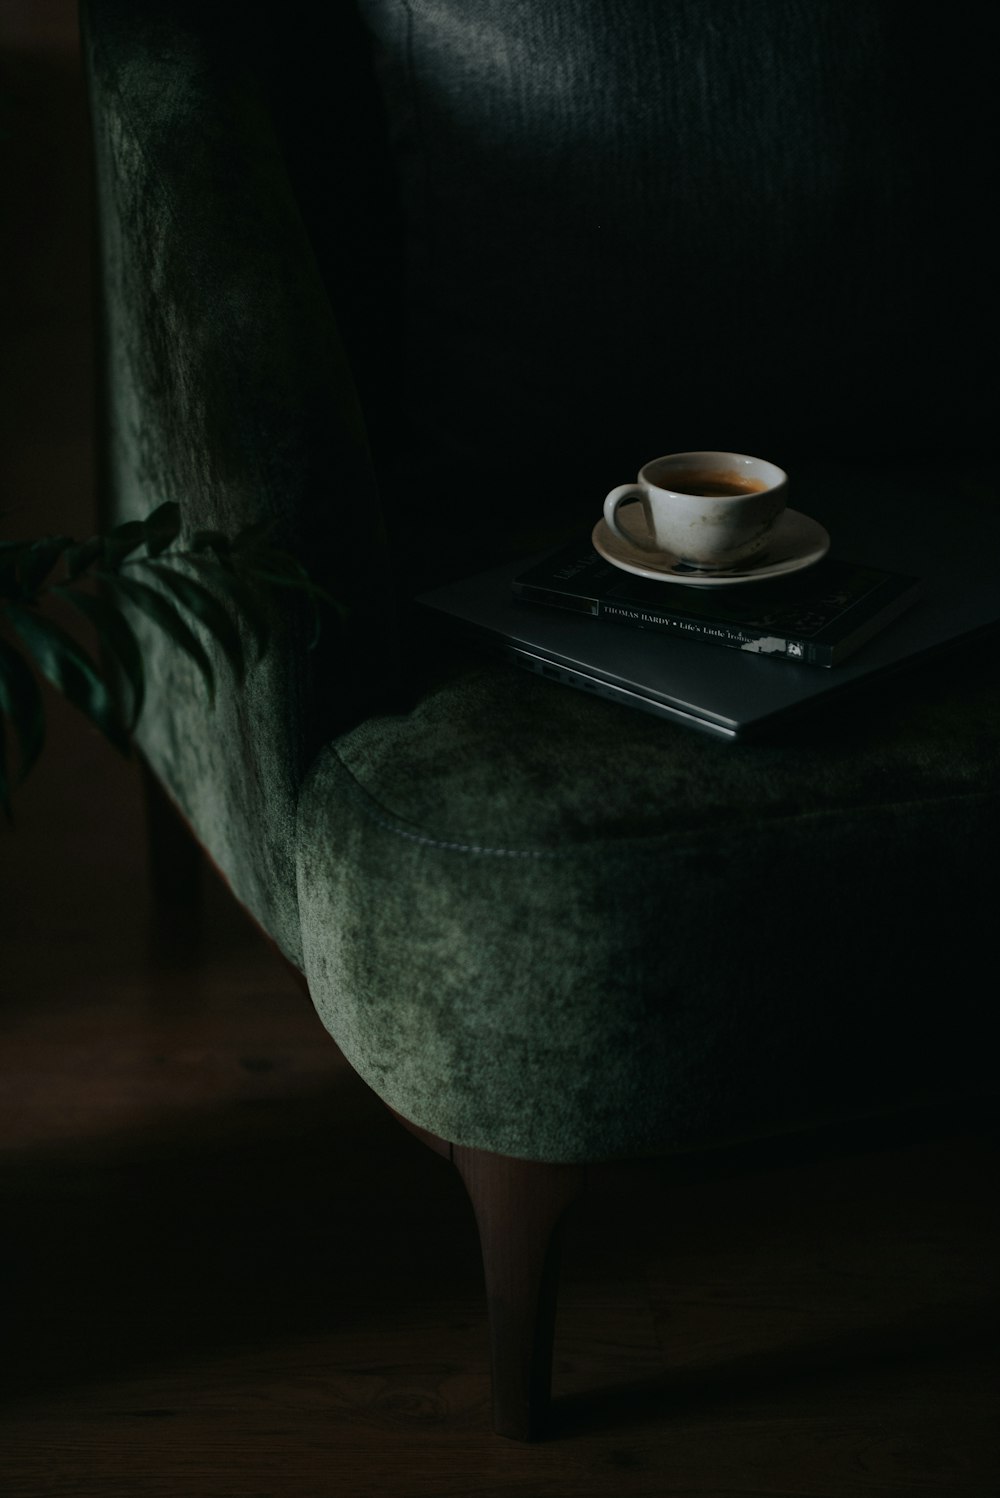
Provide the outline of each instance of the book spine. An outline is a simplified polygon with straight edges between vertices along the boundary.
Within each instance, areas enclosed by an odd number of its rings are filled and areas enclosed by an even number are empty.
[[[598,615],[613,622],[638,628],[656,630],[674,636],[739,649],[745,652],[786,659],[797,663],[829,667],[835,662],[831,646],[786,634],[764,634],[759,631],[717,621],[706,620],[596,599]]]

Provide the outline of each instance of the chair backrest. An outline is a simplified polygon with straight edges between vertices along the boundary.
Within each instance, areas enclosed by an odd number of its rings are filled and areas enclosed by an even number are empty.
[[[907,458],[989,450],[995,399],[993,252],[985,201],[992,171],[996,8],[840,0],[374,0],[254,0],[84,0],[83,16],[95,135],[108,373],[107,500],[111,517],[141,514],[174,497],[190,526],[232,527],[266,517],[353,609],[354,629],[325,654],[308,656],[303,622],[291,616],[272,655],[243,692],[223,691],[213,708],[169,642],[149,641],[154,664],[140,739],[239,894],[293,957],[299,946],[291,851],[300,776],[325,734],[362,716],[388,665],[388,594],[576,533],[597,518],[604,493],[661,451],[702,447],[747,450],[791,467],[800,457]]]
[[[362,717],[389,661],[384,531],[364,424],[327,290],[275,136],[257,55],[253,12],[225,2],[211,8],[188,0],[88,0],[81,13],[96,165],[105,393],[102,498],[106,521],[145,516],[165,499],[179,502],[186,532],[211,527],[232,534],[250,522],[272,521],[271,543],[295,550],[318,579],[354,610],[346,630],[328,616],[319,651],[309,651],[309,611],[290,605],[275,611],[273,646],[240,687],[217,650],[215,701],[186,655],[138,618],[149,664],[146,698],[137,736],[143,752],[171,791],[240,898],[293,960],[300,952],[294,861],[296,803],[303,772],[329,733]]]
[[[365,326],[357,348],[383,420],[376,446],[402,547],[440,555],[443,531],[464,537],[468,557],[482,554],[481,542],[523,544],[518,508],[595,519],[604,492],[658,452],[699,447],[737,448],[787,462],[824,455],[876,460],[988,444],[995,383],[990,339],[975,336],[993,299],[992,253],[983,214],[996,112],[991,70],[997,24],[991,8],[842,0],[456,0],[354,0],[371,49],[389,159],[367,155],[377,122],[367,99],[355,130],[344,126],[345,52],[294,29],[292,77],[314,136],[309,172],[326,242],[350,240],[366,262],[365,236],[384,237],[377,269],[391,288],[388,316],[373,320],[363,274],[332,292],[346,318],[358,285]],[[324,113],[350,153],[364,135],[360,195],[342,197],[341,177],[323,173]],[[350,62],[351,75],[372,87],[371,65]],[[271,24],[286,30],[285,7],[274,6]]]

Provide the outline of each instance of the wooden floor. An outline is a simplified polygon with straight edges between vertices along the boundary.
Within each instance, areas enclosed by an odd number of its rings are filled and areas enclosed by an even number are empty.
[[[56,701],[47,750],[0,835],[0,1495],[4,1498],[363,1498],[575,1498],[662,1495],[666,1498],[998,1498],[1000,1491],[999,1229],[996,1134],[964,1117],[884,1136],[869,1150],[837,1145],[728,1157],[705,1169],[647,1165],[597,1173],[567,1237],[555,1363],[555,1412],[551,1439],[525,1448],[490,1434],[484,1305],[472,1216],[455,1173],[398,1127],[344,1063],[279,961],[219,886],[209,884],[204,939],[192,950],[151,944],[137,775]],[[92,505],[85,137],[68,5],[0,3],[6,118],[4,210],[20,204],[14,274],[1,278],[5,388],[0,421],[5,511],[19,504],[18,528],[87,530]]]

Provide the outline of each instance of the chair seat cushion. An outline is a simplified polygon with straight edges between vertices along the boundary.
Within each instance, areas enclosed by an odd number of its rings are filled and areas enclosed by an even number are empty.
[[[980,865],[997,847],[998,693],[970,655],[926,667],[852,712],[801,727],[794,743],[731,746],[485,659],[456,657],[428,686],[411,712],[369,720],[324,751],[305,784],[298,819],[298,880],[306,974],[321,1018],[361,1076],[397,1111],[450,1141],[540,1160],[610,1159],[727,1142],[988,1088],[978,956],[992,898]]]

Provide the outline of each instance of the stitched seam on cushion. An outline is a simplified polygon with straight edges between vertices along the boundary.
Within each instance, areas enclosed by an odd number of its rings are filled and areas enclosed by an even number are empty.
[[[332,758],[347,783],[348,794],[370,821],[404,840],[439,849],[500,857],[557,860],[604,853],[612,845],[631,844],[640,848],[651,846],[660,841],[676,840],[692,834],[698,836],[698,829],[680,828],[670,832],[660,832],[644,838],[623,838],[577,843],[566,849],[525,849],[497,847],[436,838],[429,834],[412,831],[391,820],[391,813],[381,811],[334,749]],[[766,824],[771,827],[854,815],[861,818],[919,803],[907,802],[889,802],[848,809],[829,808],[772,819]],[[995,800],[994,792],[978,791],[965,795],[952,795],[933,802],[934,808],[944,808],[959,803]],[[732,829],[736,832],[756,833],[760,828],[749,827]]]
[[[561,850],[504,848],[439,839],[426,834],[416,833],[395,824],[384,815],[380,815],[353,780],[348,789],[351,797],[370,820],[399,837],[412,842],[444,850],[499,857],[539,859],[560,859],[570,857],[578,848]]]
[[[347,781],[347,793],[369,820],[398,837],[422,845],[449,851],[456,851],[498,857],[555,860],[570,858],[581,851],[579,846],[567,849],[522,849],[490,846],[436,838],[429,834],[412,831],[390,820],[389,814],[380,812],[367,792],[363,790],[342,760],[335,753],[334,758],[338,769]]]

